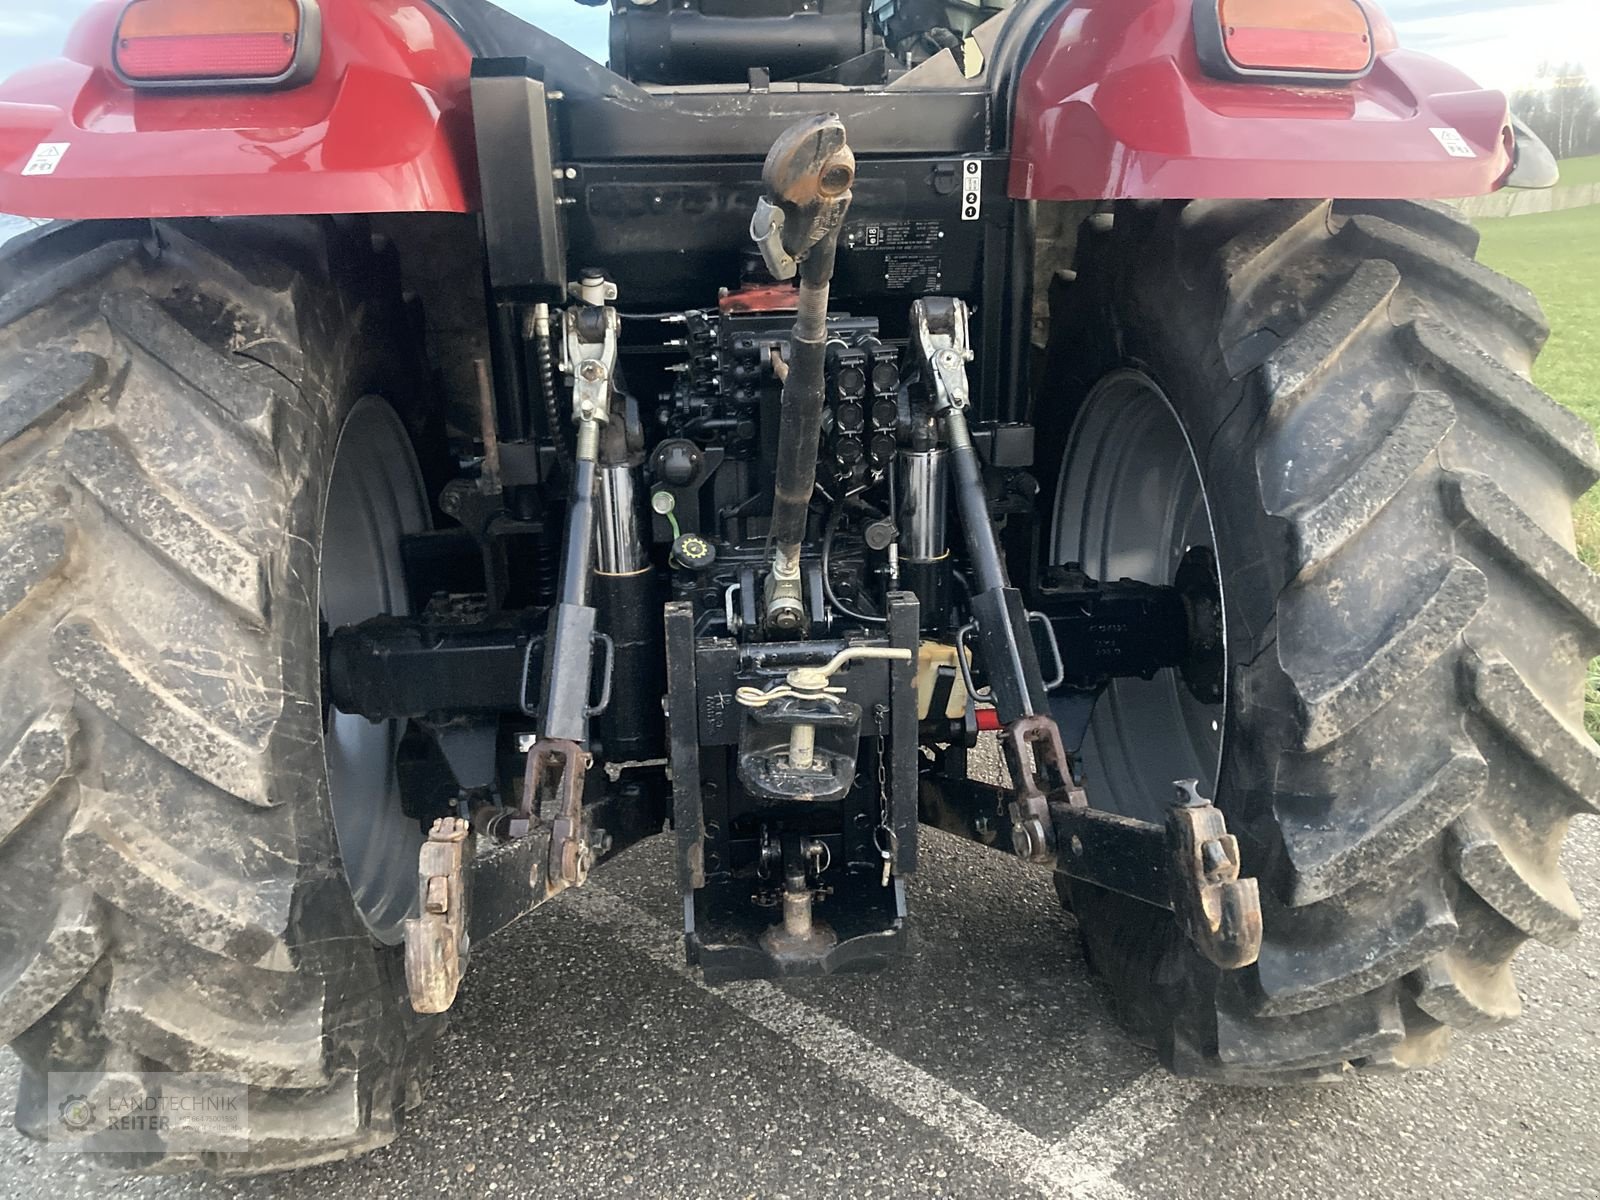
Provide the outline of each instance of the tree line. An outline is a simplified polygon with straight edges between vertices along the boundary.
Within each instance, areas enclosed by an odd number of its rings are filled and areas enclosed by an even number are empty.
[[[1530,126],[1559,159],[1600,153],[1600,94],[1581,63],[1550,64],[1540,66],[1537,86],[1513,94],[1510,103],[1513,112]]]

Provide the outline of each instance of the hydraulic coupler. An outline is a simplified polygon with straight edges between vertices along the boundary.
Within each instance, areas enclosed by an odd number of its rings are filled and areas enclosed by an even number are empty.
[[[839,236],[850,201],[856,163],[839,116],[830,114],[803,120],[780,134],[765,160],[762,179],[766,190],[752,219],[751,231],[773,276],[781,281],[799,276],[798,307],[782,391],[771,532],[772,556],[763,600],[766,626],[786,632],[801,629],[806,621],[801,584],[800,554],[815,484],[818,447],[824,404],[828,301]]]
[[[596,507],[602,436],[611,414],[619,330],[618,313],[599,295],[568,308],[563,315],[563,366],[572,380],[573,415],[577,433],[557,602],[551,611],[545,646],[537,736],[527,758],[521,809],[533,832],[549,832],[549,853],[534,862],[530,884],[548,896],[585,882],[595,858],[604,851],[604,831],[587,829],[583,808],[584,780],[590,760],[590,721],[608,708],[615,655],[610,638],[597,629],[597,610],[589,601],[595,553]],[[596,647],[605,647],[599,699],[593,699]]]
[[[1058,678],[1046,684],[1031,628],[1037,622],[1053,640],[1050,624],[1027,613],[1019,591],[1010,585],[988,510],[981,467],[967,421],[970,392],[966,365],[971,359],[966,303],[954,298],[927,297],[913,303],[911,321],[914,350],[923,368],[931,414],[939,423],[947,449],[952,484],[972,570],[971,622],[957,633],[957,656],[969,694],[979,696],[970,663],[974,657],[982,667],[1002,729],[1002,742],[1015,792],[1010,805],[1014,848],[1021,857],[1047,862],[1055,852],[1048,795],[1072,790],[1072,772],[1057,725],[1049,713],[1046,691],[1060,681],[1059,652],[1055,666]]]

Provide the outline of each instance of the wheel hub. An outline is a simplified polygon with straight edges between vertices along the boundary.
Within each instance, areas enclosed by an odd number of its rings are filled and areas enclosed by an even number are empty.
[[[401,554],[401,539],[429,527],[429,509],[420,474],[404,428],[395,412],[379,398],[367,397],[353,407],[338,438],[322,524],[319,608],[324,629],[336,629],[380,615],[410,615]],[[403,812],[394,758],[407,725],[403,719],[375,722],[332,706],[324,677],[324,746],[330,797],[341,857],[356,905],[375,938],[390,945],[403,938],[403,922],[415,905],[417,854],[423,839],[418,823]]]
[[[1225,612],[1218,580],[1215,529],[1195,450],[1165,393],[1143,372],[1122,369],[1106,377],[1092,392],[1072,427],[1062,464],[1050,545],[1052,563],[1079,563],[1083,572],[1099,580],[1129,580],[1176,589],[1183,601],[1188,641],[1176,668],[1160,670],[1150,679],[1120,677],[1110,681],[1097,701],[1083,746],[1087,790],[1094,807],[1160,822],[1175,779],[1197,779],[1205,793],[1213,795],[1220,764],[1225,723]]]

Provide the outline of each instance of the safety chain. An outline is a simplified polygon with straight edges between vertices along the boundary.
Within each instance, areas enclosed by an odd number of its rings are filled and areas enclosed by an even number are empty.
[[[874,841],[882,860],[881,886],[887,887],[890,881],[895,853],[897,849],[897,839],[891,824],[891,807],[887,779],[886,752],[886,722],[889,711],[887,705],[879,704],[874,706],[873,714],[877,733],[877,776],[880,806],[880,823],[874,833]]]

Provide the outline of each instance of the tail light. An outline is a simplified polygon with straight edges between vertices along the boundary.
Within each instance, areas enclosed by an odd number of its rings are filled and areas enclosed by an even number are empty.
[[[314,0],[131,0],[120,18],[113,50],[114,67],[124,81],[135,87],[284,86],[300,82],[314,74],[321,49],[320,13]]]
[[[1196,39],[1202,63],[1209,73],[1223,78],[1300,80],[1326,82],[1352,81],[1364,77],[1372,69],[1375,53],[1373,28],[1360,0],[1197,0],[1194,11]]]

